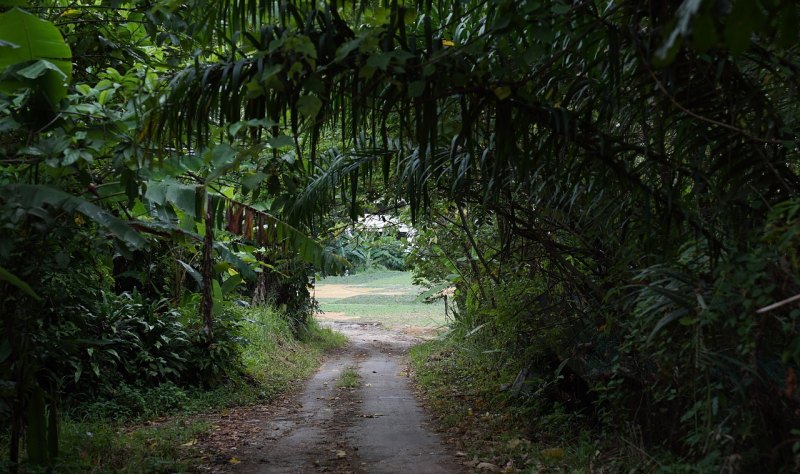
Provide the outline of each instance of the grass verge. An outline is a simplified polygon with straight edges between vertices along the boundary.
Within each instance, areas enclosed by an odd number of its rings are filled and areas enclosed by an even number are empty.
[[[646,462],[635,462],[628,454],[624,444],[617,447],[596,430],[581,411],[567,410],[557,402],[534,397],[514,397],[508,388],[514,381],[518,368],[501,369],[494,355],[471,343],[468,338],[451,333],[448,337],[424,343],[412,348],[410,355],[415,372],[415,381],[423,393],[427,406],[438,420],[441,428],[447,433],[448,440],[456,445],[457,455],[465,465],[478,471],[507,472],[569,472],[573,473],[606,472],[621,472],[630,467],[642,467]]]
[[[337,383],[337,387],[344,388],[353,389],[358,387],[360,383],[360,377],[358,372],[356,368],[352,367],[349,367],[344,369]]]
[[[346,344],[346,337],[320,326],[312,320],[308,329],[298,336],[294,336],[285,318],[269,308],[238,308],[238,329],[241,373],[230,377],[215,388],[182,387],[169,383],[146,389],[123,386],[112,399],[93,403],[65,417],[60,427],[60,450],[56,472],[185,472],[201,461],[192,447],[199,436],[211,429],[211,424],[197,415],[231,407],[269,402],[294,385],[306,379],[319,365],[320,358],[324,351]],[[0,460],[0,472],[5,469]]]

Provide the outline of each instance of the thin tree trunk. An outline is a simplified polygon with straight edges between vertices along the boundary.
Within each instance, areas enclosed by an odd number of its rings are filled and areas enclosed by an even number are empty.
[[[205,231],[203,251],[202,272],[203,282],[201,306],[201,315],[204,322],[204,330],[209,339],[213,339],[213,290],[212,260],[213,242],[213,211],[210,196],[206,196],[205,226]]]
[[[11,436],[9,446],[10,451],[9,455],[10,467],[10,473],[15,474],[18,472],[19,456],[19,451],[22,427],[22,416],[21,397],[21,390],[17,389],[16,399],[12,405],[12,421]]]

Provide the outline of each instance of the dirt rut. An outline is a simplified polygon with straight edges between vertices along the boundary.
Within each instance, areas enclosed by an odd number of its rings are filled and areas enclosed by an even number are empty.
[[[258,428],[249,439],[242,440],[236,448],[237,463],[216,467],[215,471],[254,473],[309,473],[320,472],[387,473],[446,474],[463,472],[463,468],[448,453],[444,445],[429,425],[426,415],[416,402],[408,380],[407,368],[403,364],[403,355],[416,340],[406,335],[384,330],[371,324],[337,322],[332,326],[349,337],[349,346],[329,359],[307,384],[305,390],[295,403],[276,409]],[[338,388],[337,383],[346,368],[356,368],[361,378],[357,389]]]

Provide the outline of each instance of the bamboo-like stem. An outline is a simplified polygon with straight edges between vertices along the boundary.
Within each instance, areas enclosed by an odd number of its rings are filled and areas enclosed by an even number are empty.
[[[212,289],[213,281],[212,269],[213,235],[214,228],[213,223],[214,219],[210,196],[206,189],[205,229],[202,266],[201,270],[203,281],[201,306],[200,310],[204,325],[204,330],[209,340],[213,339],[213,293]]]

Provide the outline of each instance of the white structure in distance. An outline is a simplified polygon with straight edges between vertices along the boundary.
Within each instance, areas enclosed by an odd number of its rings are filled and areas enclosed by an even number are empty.
[[[409,243],[413,243],[413,238],[416,233],[416,229],[402,222],[396,217],[385,214],[366,214],[358,220],[354,227],[361,231],[373,233],[383,236],[393,236],[399,240],[406,239]]]

